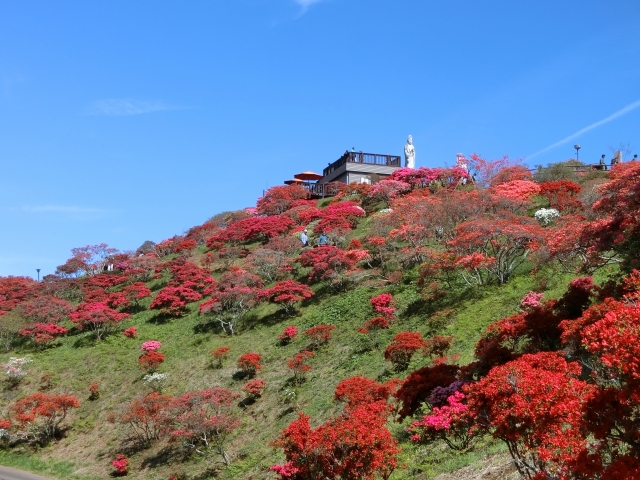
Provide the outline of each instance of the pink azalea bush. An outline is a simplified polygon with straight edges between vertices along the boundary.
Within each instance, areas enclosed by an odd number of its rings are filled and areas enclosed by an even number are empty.
[[[156,351],[161,348],[162,344],[161,342],[155,340],[151,340],[143,343],[141,347],[141,350],[145,352],[149,352]]]

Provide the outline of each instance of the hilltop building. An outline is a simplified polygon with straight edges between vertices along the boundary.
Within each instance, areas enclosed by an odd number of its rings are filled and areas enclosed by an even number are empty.
[[[338,182],[346,184],[354,183],[371,183],[371,175],[375,174],[381,178],[390,176],[393,172],[401,167],[401,157],[393,155],[346,151],[340,158],[324,168],[322,175],[311,172],[304,172],[295,175],[293,180],[286,180],[285,184],[299,183],[308,188],[312,195],[321,197],[335,195],[336,191],[335,186],[331,183]]]

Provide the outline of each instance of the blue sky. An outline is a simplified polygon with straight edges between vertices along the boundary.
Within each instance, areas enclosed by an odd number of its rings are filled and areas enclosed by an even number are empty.
[[[252,206],[266,187],[276,185],[305,169],[319,171],[347,149],[400,155],[407,135],[413,134],[417,166],[452,165],[456,153],[524,157],[532,165],[564,160],[574,155],[573,143],[581,143],[580,159],[595,162],[612,147],[628,143],[640,154],[640,1],[565,1],[295,0],[261,0],[57,2],[0,0],[0,275],[36,275],[35,268],[51,273],[70,256],[70,248],[104,242],[121,250],[135,249],[146,240],[160,241],[203,222],[218,212]]]

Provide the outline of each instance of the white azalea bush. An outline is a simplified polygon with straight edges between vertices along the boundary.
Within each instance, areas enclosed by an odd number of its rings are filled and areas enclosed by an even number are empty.
[[[542,208],[535,212],[534,217],[541,225],[546,226],[550,224],[561,216],[558,210],[553,208]]]
[[[148,374],[143,377],[143,380],[147,385],[150,388],[154,391],[159,393],[163,390],[166,385],[167,380],[169,375],[166,373],[151,373],[153,374]]]

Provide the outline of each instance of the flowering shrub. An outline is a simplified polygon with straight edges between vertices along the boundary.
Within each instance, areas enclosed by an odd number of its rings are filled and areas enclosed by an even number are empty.
[[[393,298],[391,294],[387,293],[385,293],[375,296],[370,299],[370,302],[376,312],[381,313],[385,317],[389,319],[393,317],[396,308],[392,306]]]
[[[262,367],[260,363],[262,358],[260,354],[255,352],[249,352],[242,355],[238,358],[237,363],[238,368],[244,372],[249,376],[254,376],[257,370],[260,370]]]
[[[556,219],[560,217],[560,213],[554,208],[541,208],[535,212],[534,217],[541,225],[546,226],[552,223]]]
[[[128,338],[136,338],[137,336],[137,328],[135,327],[130,327],[125,330],[124,329],[123,335]]]
[[[282,344],[287,344],[296,339],[298,334],[298,330],[296,326],[286,326],[283,332],[278,338]]]
[[[234,410],[239,394],[223,387],[214,387],[208,390],[188,392],[172,401],[168,410],[168,416],[171,420],[171,436],[182,439],[185,446],[200,451],[204,450],[209,453],[216,453],[221,455],[226,465],[230,464],[230,459],[224,448],[228,435],[240,425],[240,421],[236,416]]]
[[[261,292],[259,295],[264,299],[282,306],[286,312],[290,314],[294,312],[295,308],[294,305],[312,297],[313,293],[310,287],[308,286],[293,280],[285,280],[278,283],[274,286]]]
[[[122,410],[115,417],[113,420],[126,426],[131,436],[141,445],[149,445],[151,442],[160,438],[161,434],[165,433],[167,426],[167,410],[173,398],[166,395],[162,395],[157,392],[153,392],[143,397],[135,399],[125,404]]]
[[[415,442],[430,442],[437,439],[441,439],[445,441],[449,447],[458,450],[463,450],[468,447],[473,435],[470,427],[473,425],[473,418],[470,416],[467,405],[463,403],[465,396],[462,392],[458,391],[447,398],[447,404],[441,407],[434,407],[430,413],[426,415],[419,421],[413,422],[411,426],[407,428],[407,431],[412,434],[411,440]]]
[[[128,459],[124,454],[120,453],[116,457],[111,463],[115,470],[116,475],[126,475],[128,472]]]
[[[509,182],[500,184],[492,187],[493,191],[497,194],[508,198],[520,200],[526,200],[535,195],[540,194],[540,187],[537,183],[527,180],[513,180]]]
[[[47,344],[53,341],[58,336],[64,335],[68,331],[65,327],[52,323],[38,323],[36,324],[30,325],[19,331],[19,335],[22,336],[30,337],[33,342],[38,345]]]
[[[311,338],[312,343],[311,345],[314,350],[315,349],[329,342],[332,332],[336,328],[334,325],[322,324],[315,327],[313,327],[305,331],[303,334]]]
[[[364,327],[359,327],[358,331],[365,334],[371,333],[370,332],[389,328],[389,321],[385,317],[379,316],[365,322]]]
[[[128,313],[121,313],[102,302],[95,302],[93,303],[83,303],[78,306],[75,312],[71,312],[69,315],[71,322],[75,323],[79,330],[86,328],[92,329],[98,339],[102,338],[117,326],[122,321],[130,317]]]
[[[215,368],[221,368],[224,361],[229,355],[230,347],[224,346],[214,350],[210,351],[210,354],[214,357],[215,361]]]
[[[279,473],[282,479],[327,479],[331,478],[356,479],[388,478],[396,466],[397,444],[385,424],[388,411],[386,406],[376,403],[360,406],[326,422],[315,429],[312,429],[307,415],[299,414],[299,418],[291,423],[271,445],[283,448],[286,460],[285,464],[271,467],[272,471]]]
[[[311,267],[308,277],[309,281],[314,282],[324,280],[329,280],[331,285],[335,287],[340,287],[344,282],[344,273],[351,268],[357,263],[357,259],[350,257],[342,250],[334,246],[320,246],[320,247],[309,249],[302,253],[296,261],[305,267]]]
[[[453,336],[443,336],[437,335],[424,342],[423,352],[425,356],[434,357],[443,357],[450,348],[454,338]]]
[[[141,351],[148,352],[156,351],[161,348],[162,344],[161,342],[153,340],[149,340],[144,342],[141,347]]]
[[[0,364],[0,369],[3,370],[9,382],[14,384],[19,382],[25,377],[27,373],[22,369],[25,365],[33,361],[28,357],[16,358],[18,357],[10,357],[9,361],[5,364]]]
[[[181,287],[173,287],[167,286],[158,293],[151,303],[149,309],[157,309],[167,315],[178,317],[186,313],[187,313],[187,304],[190,302],[194,302],[200,300],[203,296],[201,294],[189,288]]]
[[[294,375],[294,382],[298,383],[302,383],[306,374],[311,368],[310,366],[305,363],[307,359],[314,357],[314,354],[309,351],[305,350],[301,352],[296,354],[293,358],[288,361],[288,367],[293,371]]]
[[[414,353],[425,347],[425,342],[419,332],[401,332],[395,335],[390,345],[385,350],[384,354],[385,360],[389,361],[393,364],[394,368],[398,371],[406,370]]]
[[[335,400],[346,402],[348,410],[363,405],[371,404],[375,402],[381,402],[386,405],[389,397],[396,391],[398,380],[392,380],[383,384],[377,382],[364,376],[357,376],[342,380],[337,386],[334,393]]]
[[[99,398],[100,394],[99,389],[99,384],[98,382],[94,382],[90,384],[88,388],[90,393],[89,399],[91,400],[95,400]]]
[[[66,417],[68,411],[72,408],[79,408],[80,404],[76,396],[53,394],[49,395],[39,392],[21,399],[9,407],[8,416],[11,421],[11,429],[17,438],[33,443],[44,444],[59,433],[59,425]]]
[[[521,310],[526,311],[530,311],[534,309],[542,306],[541,301],[544,295],[543,293],[538,293],[530,291],[522,298],[520,302],[520,306]]]
[[[146,371],[150,372],[154,372],[159,366],[159,365],[163,363],[165,359],[165,355],[156,351],[149,351],[139,357],[138,362],[141,368]]]
[[[18,310],[21,315],[34,323],[52,323],[56,324],[63,320],[75,308],[72,303],[52,295],[40,295],[19,304]],[[0,293],[0,298],[3,296]]]
[[[169,376],[167,373],[159,373],[154,373],[148,374],[143,377],[143,381],[155,392],[160,393],[164,388],[167,380]]]
[[[246,383],[243,388],[243,391],[247,392],[250,398],[256,399],[260,397],[265,387],[266,383],[264,380],[257,379],[253,379]]]
[[[388,204],[390,200],[411,190],[411,185],[402,181],[391,179],[386,179],[372,185],[372,186],[368,193],[368,197],[375,200],[382,201]]]

